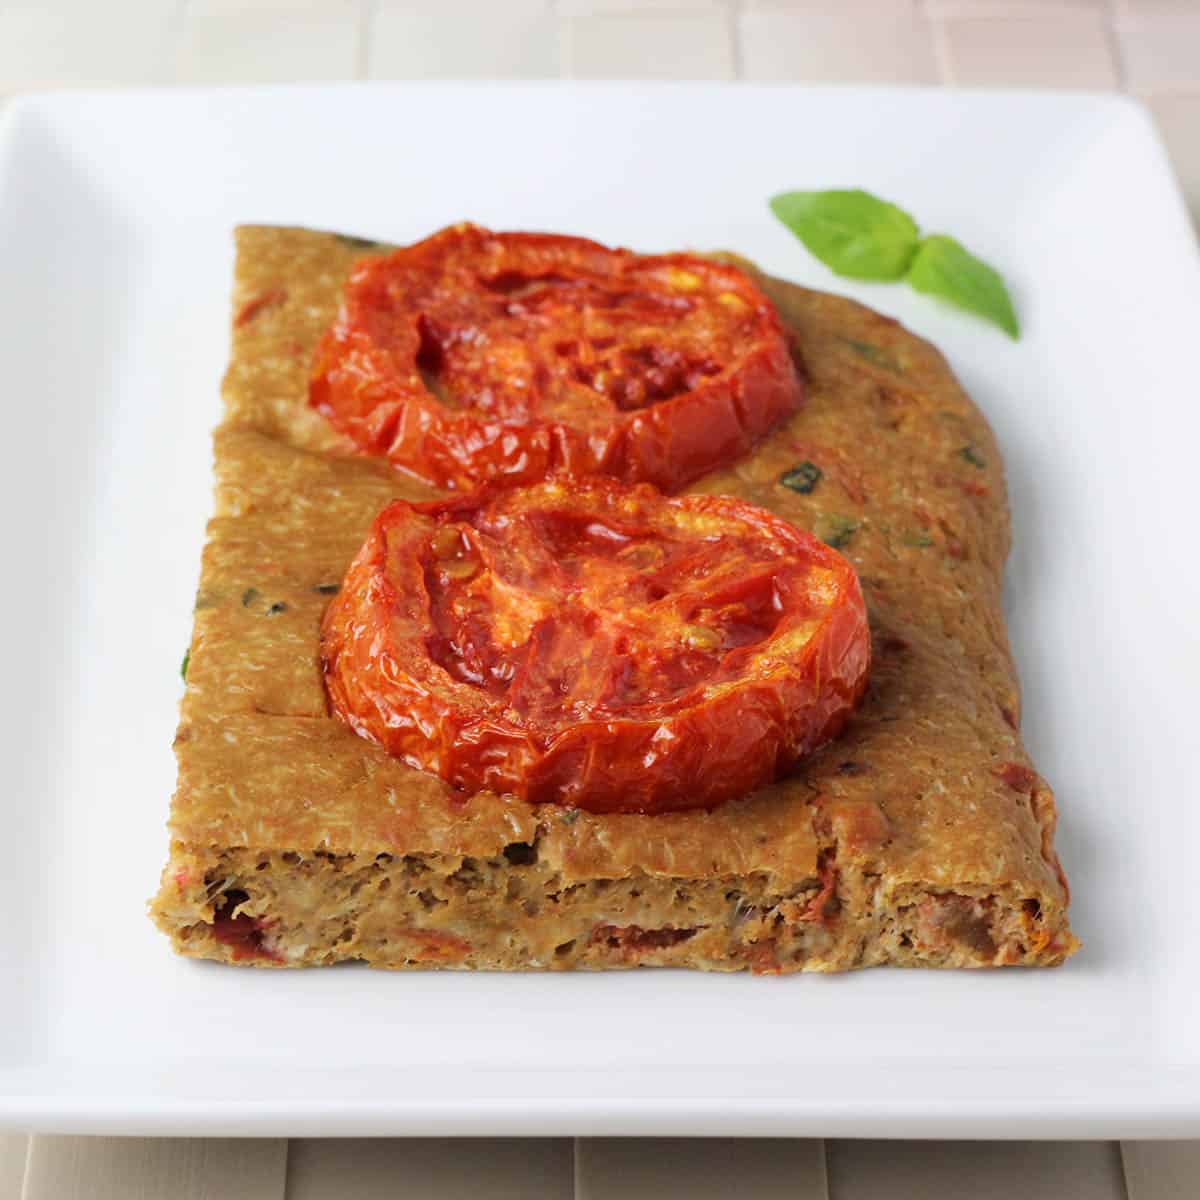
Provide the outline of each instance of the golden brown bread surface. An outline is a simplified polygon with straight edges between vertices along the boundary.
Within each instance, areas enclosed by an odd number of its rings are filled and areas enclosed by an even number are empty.
[[[839,546],[859,570],[871,613],[875,663],[869,694],[845,735],[771,788],[708,813],[598,816],[483,794],[463,800],[440,781],[393,760],[328,716],[317,659],[317,622],[377,511],[388,499],[434,494],[382,463],[358,457],[304,401],[312,346],[335,312],[342,280],[365,248],[358,240],[290,228],[239,229],[233,355],[224,390],[226,417],[215,438],[217,493],[199,585],[187,685],[176,743],[180,777],[171,812],[172,852],[152,914],[183,954],[281,966],[360,959],[384,966],[441,965],[519,969],[664,964],[764,971],[835,970],[881,962],[944,966],[1059,963],[1077,946],[1066,923],[1066,884],[1053,849],[1055,803],[1020,746],[1017,684],[1000,610],[1000,584],[1010,536],[1002,466],[992,434],[933,347],[852,301],[763,278],[795,340],[809,382],[807,406],[742,462],[702,480],[695,490],[735,493],[771,509]],[[805,467],[802,493],[780,483],[788,470]]]

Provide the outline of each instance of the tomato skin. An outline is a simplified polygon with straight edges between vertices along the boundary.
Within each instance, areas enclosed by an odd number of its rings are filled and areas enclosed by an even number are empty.
[[[498,233],[463,224],[356,268],[346,286],[340,315],[316,348],[309,402],[358,446],[437,486],[466,490],[485,481],[530,482],[555,472],[602,473],[629,483],[646,481],[670,492],[747,452],[768,430],[799,407],[804,396],[780,319],[766,296],[741,270],[692,255],[641,256],[578,238]]]
[[[714,496],[664,497],[647,486],[631,488],[596,477],[557,476],[531,488],[491,489],[423,504],[395,501],[381,512],[322,623],[321,655],[331,707],[351,728],[417,768],[431,771],[465,792],[487,790],[602,812],[653,812],[711,807],[764,785],[839,731],[866,687],[871,647],[865,607],[855,571],[841,555],[773,514],[741,500]]]

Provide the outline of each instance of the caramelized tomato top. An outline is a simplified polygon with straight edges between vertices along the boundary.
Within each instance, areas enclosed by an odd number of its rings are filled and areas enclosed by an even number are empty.
[[[557,470],[608,474],[628,482],[648,481],[670,491],[746,452],[773,424],[796,409],[803,395],[779,318],[761,290],[741,270],[691,255],[640,256],[574,237],[494,232],[462,224],[358,267],[346,285],[340,316],[319,345],[310,390],[311,403],[358,445],[439,486],[468,487],[486,480],[531,481]]]
[[[838,730],[864,687],[870,651],[865,611],[854,569],[836,552],[763,509],[726,497],[665,498],[651,489],[592,478],[555,477],[538,485],[418,505],[395,502],[382,512],[323,623],[323,661],[333,708],[357,731],[464,790],[490,789],[602,811],[644,811],[709,806],[758,786]]]

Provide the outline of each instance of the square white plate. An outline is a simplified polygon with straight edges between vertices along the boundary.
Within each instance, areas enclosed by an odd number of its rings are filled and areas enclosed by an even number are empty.
[[[48,1131],[207,1134],[619,1134],[1033,1137],[1200,1136],[1200,957],[1195,952],[1198,636],[1196,468],[1200,283],[1196,241],[1145,112],[1123,99],[1085,96],[707,86],[419,85],[44,96],[15,102],[0,129],[0,362],[7,433],[3,488],[5,684],[0,703],[8,853],[0,888],[0,1124]],[[175,771],[170,749],[211,482],[209,440],[227,348],[232,225],[241,222],[297,223],[404,241],[466,216],[493,226],[572,231],[643,249],[731,247],[800,282],[848,291],[937,341],[994,424],[1008,459],[1017,542],[1008,577],[1012,629],[1027,695],[1026,735],[1064,810],[1060,839],[1084,951],[1061,971],[948,973],[877,970],[844,977],[745,978],[655,971],[579,976],[237,971],[176,959],[142,914],[167,848],[163,826]],[[926,229],[949,231],[1005,271],[1024,322],[1020,343],[896,286],[850,286],[832,279],[769,214],[765,200],[780,189],[862,185],[911,209]]]

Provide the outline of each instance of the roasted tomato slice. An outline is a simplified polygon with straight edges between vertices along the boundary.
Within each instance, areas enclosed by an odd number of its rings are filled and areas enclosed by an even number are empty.
[[[803,395],[780,320],[765,294],[738,268],[683,254],[645,257],[578,238],[492,231],[461,224],[357,268],[346,285],[340,314],[319,345],[310,390],[310,402],[357,445],[436,485],[467,489],[487,480],[536,481],[557,470],[611,475],[627,482],[648,481],[669,492],[746,452],[770,427],[797,408]]]
[[[405,760],[468,792],[484,789],[593,810],[650,812],[712,806],[761,786],[840,729],[865,687],[871,649],[866,614],[855,570],[839,553],[767,511],[737,499],[715,496],[665,497],[646,485],[628,487],[603,478],[557,476],[528,487],[488,490],[423,504],[395,501],[382,511],[323,619],[322,666],[333,708],[353,729]]]

